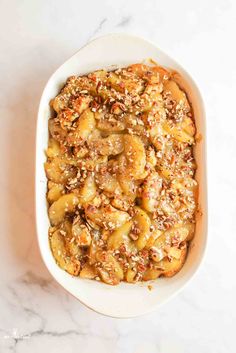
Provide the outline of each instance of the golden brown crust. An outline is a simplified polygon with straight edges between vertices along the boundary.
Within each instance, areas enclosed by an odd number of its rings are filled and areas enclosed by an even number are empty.
[[[55,113],[49,120],[49,129],[50,135],[45,170],[48,180],[48,188],[49,218],[52,225],[49,230],[49,239],[53,255],[59,266],[71,274],[85,278],[100,280],[108,284],[115,285],[121,281],[134,282],[156,279],[160,276],[170,277],[176,274],[184,264],[187,253],[187,245],[194,235],[197,192],[197,184],[194,178],[196,166],[193,153],[196,129],[191,105],[186,94],[175,81],[170,71],[157,65],[134,64],[128,67],[109,72],[100,70],[81,77],[73,76],[68,79],[63,89],[50,103]]]

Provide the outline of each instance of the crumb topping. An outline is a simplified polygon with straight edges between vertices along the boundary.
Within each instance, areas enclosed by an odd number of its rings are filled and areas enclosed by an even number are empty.
[[[123,281],[132,282],[153,280],[161,276],[170,277],[179,271],[185,262],[188,244],[194,235],[197,200],[197,183],[195,179],[196,163],[194,157],[194,144],[201,139],[197,136],[192,107],[186,93],[175,80],[171,72],[153,63],[151,65],[135,64],[113,71],[99,70],[83,76],[72,76],[68,78],[62,90],[50,103],[53,113],[49,120],[49,137],[45,170],[48,180],[47,200],[49,204],[49,217],[51,225],[49,229],[49,240],[53,255],[59,266],[72,275],[104,282],[113,286]]]

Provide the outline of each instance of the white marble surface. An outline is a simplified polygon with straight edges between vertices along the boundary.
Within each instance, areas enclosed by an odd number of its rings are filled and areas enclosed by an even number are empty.
[[[235,173],[236,157],[236,118],[234,109],[236,89],[236,57],[235,42],[236,20],[236,2],[232,0],[167,1],[143,0],[118,0],[80,1],[0,0],[1,74],[0,105],[1,114],[0,143],[1,162],[0,183],[1,189],[0,238],[0,352],[35,353],[43,351],[68,353],[78,351],[82,353],[98,352],[121,353],[227,353],[236,351],[235,333],[236,315],[235,299],[236,293],[235,261],[236,255],[235,233],[236,203]],[[40,95],[45,82],[54,69],[91,38],[110,32],[127,32],[137,34],[152,40],[186,67],[199,84],[206,102],[208,131],[209,215],[209,247],[204,265],[196,277],[180,295],[156,312],[141,318],[126,320],[119,320],[103,317],[84,307],[55,283],[42,263],[36,243],[34,212],[34,148],[36,113]]]

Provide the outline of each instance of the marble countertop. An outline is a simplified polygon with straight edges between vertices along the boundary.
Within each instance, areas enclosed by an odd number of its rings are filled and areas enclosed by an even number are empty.
[[[1,68],[0,113],[1,124],[0,133],[1,168],[0,177],[1,192],[0,233],[0,349],[0,353],[57,352],[69,353],[77,351],[81,353],[99,352],[120,353],[227,353],[236,351],[235,333],[236,315],[235,297],[236,293],[235,259],[236,209],[235,167],[236,163],[236,119],[233,107],[236,90],[236,55],[235,42],[236,20],[236,2],[232,0],[209,0],[189,1],[121,0],[79,1],[1,0],[0,5]],[[209,206],[209,246],[204,264],[197,275],[184,291],[156,312],[136,319],[120,320],[104,317],[89,310],[68,294],[52,279],[42,262],[36,242],[34,211],[34,153],[36,114],[39,100],[44,84],[55,69],[90,39],[109,32],[126,32],[136,34],[151,40],[181,63],[195,78],[203,94],[207,110],[208,144]]]

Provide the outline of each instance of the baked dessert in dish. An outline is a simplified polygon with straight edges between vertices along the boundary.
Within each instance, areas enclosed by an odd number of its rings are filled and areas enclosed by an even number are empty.
[[[196,167],[193,150],[195,142],[195,126],[192,108],[187,96],[175,79],[176,74],[171,71],[157,65],[133,64],[126,68],[121,68],[114,71],[99,70],[83,76],[73,76],[68,78],[60,93],[51,101],[52,115],[49,120],[49,140],[46,156],[45,170],[48,180],[47,200],[49,205],[48,213],[51,225],[49,229],[49,241],[52,253],[58,265],[70,274],[115,285],[123,281],[131,283],[153,280],[161,276],[169,277],[174,275],[182,268],[187,255],[188,245],[194,235],[197,200],[197,183],[194,178]]]

